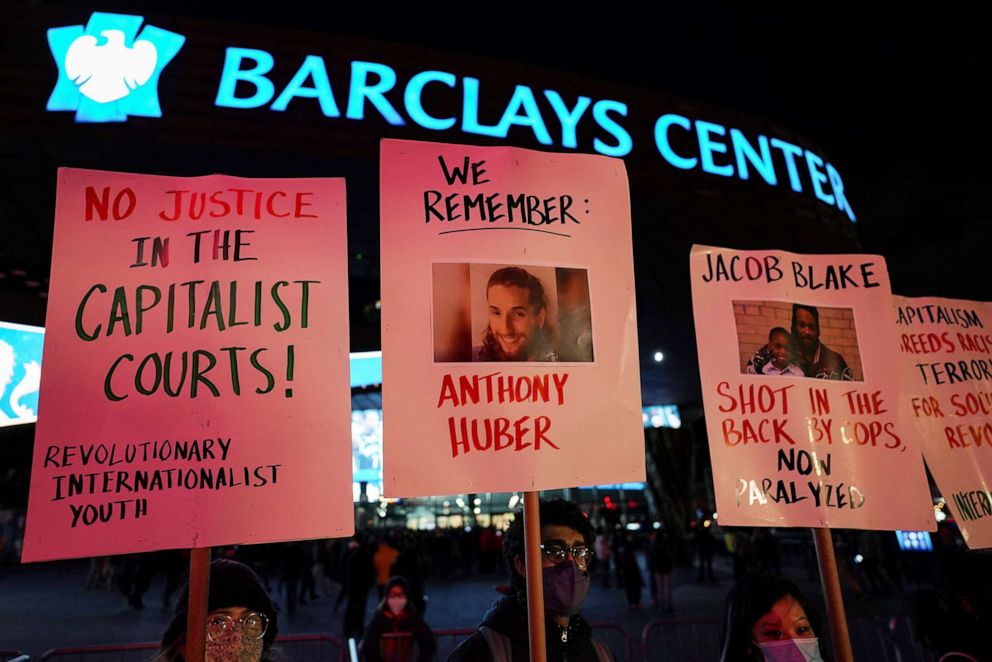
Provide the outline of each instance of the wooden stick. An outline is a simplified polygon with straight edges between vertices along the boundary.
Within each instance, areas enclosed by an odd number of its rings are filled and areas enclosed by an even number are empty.
[[[854,658],[849,635],[844,605],[842,598],[839,576],[832,540],[830,528],[814,528],[813,531],[822,587],[826,604],[834,647],[835,659],[839,662],[853,662]]]
[[[185,659],[189,662],[203,662],[205,654],[206,636],[206,626],[209,590],[209,576],[211,548],[207,547],[191,549],[187,624],[186,633],[186,648]]]
[[[524,492],[524,536],[529,627],[530,655],[531,662],[546,662],[546,637],[544,624],[543,566],[541,549],[541,527],[539,511],[539,492]]]

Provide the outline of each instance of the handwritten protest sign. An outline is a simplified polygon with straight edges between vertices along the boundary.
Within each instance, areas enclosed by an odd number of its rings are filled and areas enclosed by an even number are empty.
[[[30,561],[153,550],[348,535],[353,529],[349,425],[347,278],[344,181],[331,179],[244,179],[222,176],[178,178],[70,169],[59,170],[52,272],[32,477],[23,560]]]
[[[747,526],[796,526],[920,530],[934,527],[933,510],[919,448],[900,424],[898,410],[900,367],[891,350],[896,330],[890,315],[890,287],[884,259],[873,255],[800,255],[777,251],[746,251],[694,246],[690,261],[693,302],[702,387],[720,523]]]
[[[949,507],[966,542],[972,548],[992,547],[992,409],[992,303],[933,298],[908,298],[893,296],[903,370],[902,411],[908,420],[907,432],[922,448],[928,466]]]
[[[480,491],[532,490],[643,479],[644,469],[628,187],[623,162],[598,156],[550,154],[511,148],[490,148],[386,140],[381,146],[384,477],[384,493],[390,496],[432,495]]]

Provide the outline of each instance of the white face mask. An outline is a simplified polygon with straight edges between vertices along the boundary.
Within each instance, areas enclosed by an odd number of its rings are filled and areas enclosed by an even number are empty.
[[[790,639],[768,642],[755,642],[762,652],[765,662],[824,662],[819,650],[817,638],[805,638],[803,639]]]
[[[402,613],[407,604],[407,598],[403,597],[392,597],[387,599],[387,605],[389,609],[393,614],[398,615]]]

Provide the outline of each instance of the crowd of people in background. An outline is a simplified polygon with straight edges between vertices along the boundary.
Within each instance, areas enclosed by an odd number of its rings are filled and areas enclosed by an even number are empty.
[[[363,642],[366,659],[376,659],[385,632],[408,632],[415,637],[420,651],[433,651],[427,624],[430,612],[428,582],[456,581],[467,576],[490,575],[512,593],[502,551],[506,534],[492,526],[457,529],[412,530],[401,528],[360,530],[352,538],[224,548],[217,550],[219,558],[239,561],[251,568],[283,617],[292,619],[300,605],[319,598],[327,598],[333,612],[342,616],[342,636]],[[660,618],[678,611],[675,588],[690,581],[703,586],[716,582],[742,582],[753,576],[778,577],[787,569],[813,583],[818,577],[812,544],[773,529],[725,527],[696,519],[686,531],[674,532],[661,528],[633,531],[618,527],[599,527],[589,538],[588,573],[592,590],[621,590],[629,609],[652,607]],[[989,623],[992,606],[992,564],[989,557],[966,552],[950,527],[944,525],[934,537],[937,579],[922,577],[934,587],[920,589],[920,577],[908,579],[906,562],[892,533],[869,531],[835,531],[835,546],[843,589],[858,600],[909,594],[921,638],[937,649],[968,639],[976,630],[966,624]],[[189,561],[188,551],[164,551],[145,554],[92,559],[86,587],[118,591],[132,608],[141,609],[150,599],[168,605],[180,601]],[[371,624],[365,619],[370,598],[377,605]],[[153,596],[148,593],[154,576],[160,576]]]

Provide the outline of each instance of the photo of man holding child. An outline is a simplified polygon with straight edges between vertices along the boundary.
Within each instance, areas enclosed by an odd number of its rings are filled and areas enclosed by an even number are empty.
[[[852,309],[819,307],[804,304],[769,301],[733,301],[741,363],[741,373],[748,374],[854,381],[862,381],[863,377],[858,344]]]

